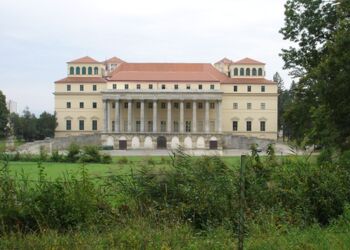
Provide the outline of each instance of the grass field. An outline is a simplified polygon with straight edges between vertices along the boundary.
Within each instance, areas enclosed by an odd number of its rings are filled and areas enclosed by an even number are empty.
[[[165,168],[169,166],[170,161],[170,157],[162,157],[158,156],[150,157],[145,157],[136,156],[132,157],[127,157],[127,163],[119,163],[126,158],[120,157],[114,157],[112,163],[108,164],[92,163],[86,164],[86,168],[89,174],[93,177],[98,177],[112,175],[120,175],[127,174],[131,173],[131,170],[136,170],[147,164],[150,161],[154,162],[155,167],[160,168]],[[67,174],[76,174],[79,170],[82,165],[81,163],[63,163],[43,162],[41,166],[45,167],[45,172],[48,178],[53,180],[59,177],[62,177]],[[13,161],[9,163],[11,175],[19,177],[22,175],[31,179],[37,179],[39,172],[38,163],[34,162],[19,162]],[[240,157],[223,157],[224,162],[231,166],[238,166],[240,161]]]

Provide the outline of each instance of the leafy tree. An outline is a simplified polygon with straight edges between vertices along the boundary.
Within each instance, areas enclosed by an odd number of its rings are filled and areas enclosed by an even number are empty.
[[[8,118],[9,112],[6,105],[6,98],[4,94],[3,94],[1,90],[0,91],[0,138],[2,138],[6,136],[8,122]]]
[[[37,139],[43,139],[47,137],[54,137],[55,128],[57,127],[57,120],[55,114],[53,114],[53,115],[47,112],[43,112],[37,120],[37,125],[36,123],[37,129]]]

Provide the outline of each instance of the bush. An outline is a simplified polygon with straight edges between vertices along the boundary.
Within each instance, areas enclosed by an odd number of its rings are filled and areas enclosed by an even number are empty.
[[[101,163],[108,164],[112,163],[112,157],[109,155],[103,154],[101,157]]]
[[[70,145],[68,149],[67,157],[67,161],[69,162],[73,162],[73,163],[78,161],[80,157],[80,149],[79,145],[73,143],[71,144]]]
[[[101,158],[98,147],[96,146],[85,146],[83,150],[83,154],[81,155],[80,160],[82,162],[101,162]]]
[[[122,157],[119,159],[118,159],[117,163],[120,164],[128,164],[128,158],[124,156]]]
[[[50,161],[55,162],[64,162],[64,156],[60,154],[58,150],[54,150],[51,155],[50,160]]]

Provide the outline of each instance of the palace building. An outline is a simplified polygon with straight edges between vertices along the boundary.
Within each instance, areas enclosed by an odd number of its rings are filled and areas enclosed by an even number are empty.
[[[116,57],[101,62],[89,57],[84,57],[67,63],[67,77],[55,82],[55,108],[58,124],[55,137],[66,137],[91,134],[100,134],[102,144],[112,146],[116,149],[176,148],[180,145],[192,149],[209,149],[224,148],[229,145],[228,141],[237,138],[252,138],[276,140],[277,136],[277,86],[275,82],[265,79],[265,64],[249,58],[233,61],[225,58],[214,64],[204,63],[128,63]]]

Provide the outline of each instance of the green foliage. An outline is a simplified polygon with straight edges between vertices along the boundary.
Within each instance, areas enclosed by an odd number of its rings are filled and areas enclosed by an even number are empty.
[[[117,162],[117,163],[122,165],[123,164],[128,164],[128,162],[129,162],[127,157],[124,156],[120,158]]]
[[[83,154],[81,155],[80,160],[82,162],[100,162],[101,160],[101,156],[99,152],[99,148],[97,146],[93,146],[94,145],[90,146],[85,146],[83,150]]]
[[[8,127],[7,126],[8,124],[8,120],[9,112],[7,108],[6,102],[6,98],[4,94],[3,94],[1,90],[0,91],[0,139],[4,138],[7,134]]]
[[[77,144],[73,143],[69,145],[67,156],[67,161],[69,162],[73,162],[73,163],[78,161],[79,160],[81,151],[80,150],[80,146]]]

